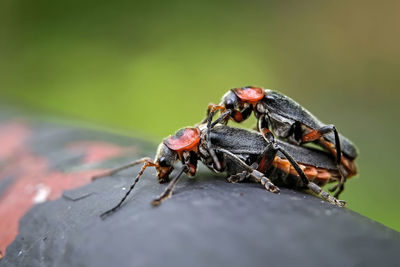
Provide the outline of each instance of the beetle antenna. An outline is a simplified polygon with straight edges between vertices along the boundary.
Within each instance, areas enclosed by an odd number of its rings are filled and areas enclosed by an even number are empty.
[[[171,197],[172,195],[173,190],[179,180],[181,176],[185,171],[189,170],[189,166],[188,165],[184,165],[181,169],[177,175],[168,185],[164,192],[158,197],[151,202],[151,203],[153,206],[157,206],[161,204],[161,202]]]
[[[113,209],[108,210],[100,215],[101,218],[103,219],[109,215],[110,214],[116,211],[122,204],[128,196],[135,186],[146,169],[147,167],[154,166],[154,167],[157,166],[156,164],[151,161],[149,161],[144,164],[136,177],[134,181],[131,185],[129,189],[124,196],[117,205],[112,208]]]
[[[92,176],[92,181],[97,179],[105,177],[110,176],[128,168],[132,167],[145,162],[152,162],[152,159],[148,157],[144,157],[128,164],[118,167],[97,175]]]

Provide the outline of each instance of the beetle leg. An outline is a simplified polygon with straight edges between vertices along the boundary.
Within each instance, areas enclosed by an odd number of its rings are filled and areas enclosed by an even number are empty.
[[[202,124],[205,123],[209,119],[210,113],[213,113],[211,117],[211,119],[214,115],[216,111],[220,110],[221,112],[225,112],[226,108],[225,107],[221,105],[217,105],[212,103],[211,102],[208,106],[206,113],[206,117],[198,124]]]
[[[269,169],[272,165],[276,155],[277,155],[278,150],[274,148],[273,143],[269,143],[263,153],[259,155],[257,159],[256,160],[258,167],[257,165],[257,170],[264,172]]]
[[[232,112],[232,110],[228,110],[223,113],[213,122],[212,123],[209,129],[213,128],[214,126],[222,121],[222,122],[225,121],[226,117],[230,116]]]
[[[346,181],[346,179],[341,170],[340,166],[342,157],[340,140],[339,135],[335,126],[333,125],[327,125],[315,130],[314,130],[309,133],[305,135],[301,138],[302,143],[311,142],[317,140],[325,134],[332,132],[334,133],[335,139],[335,150],[332,151],[333,154],[336,154],[336,161],[337,167],[339,171],[340,176],[340,180],[337,185],[336,185],[328,190],[332,192],[339,190],[333,195],[337,198],[344,189],[344,184]]]
[[[264,185],[267,190],[274,193],[278,193],[280,192],[279,188],[272,183],[264,174],[259,171],[254,169],[249,166],[238,157],[229,151],[221,148],[218,149],[219,152],[223,153],[223,154],[225,158],[227,157],[235,163],[235,164],[244,169],[244,172],[247,172],[248,174],[254,181],[259,182],[263,185]]]
[[[312,182],[310,182],[306,176],[303,171],[294,159],[284,150],[278,146],[277,145],[278,150],[283,154],[284,154],[288,161],[290,162],[297,172],[302,180],[303,184],[309,189],[316,194],[331,203],[340,207],[344,207],[346,203],[346,202],[336,199],[336,197],[333,197],[328,193],[322,190],[322,188]]]
[[[336,197],[333,197],[328,193],[322,190],[322,188],[312,182],[309,182],[309,184],[307,186],[312,192],[319,196],[331,203],[336,205],[340,207],[344,207],[346,204],[346,202],[345,201],[336,199]]]
[[[332,132],[334,133],[335,138],[335,142],[336,156],[337,164],[340,165],[341,161],[341,147],[339,135],[334,125],[327,125],[315,130],[314,130],[309,133],[304,135],[301,139],[302,143],[311,142],[317,140],[325,134]]]
[[[173,179],[171,181],[168,185],[163,193],[158,197],[151,202],[152,205],[155,206],[160,205],[162,202],[163,201],[171,197],[174,189],[182,174],[190,169],[188,165],[183,165],[177,176]]]
[[[253,111],[253,107],[254,106],[250,105],[249,106],[239,111],[234,109],[231,110],[231,117],[234,121],[239,123],[245,120],[250,116],[252,111]]]
[[[259,130],[262,134],[265,140],[269,142],[267,147],[263,154],[262,158],[260,162],[260,166],[263,166],[262,169],[267,170],[270,166],[278,150],[283,154],[293,167],[301,178],[303,185],[307,186],[311,183],[300,167],[290,154],[283,149],[276,143],[273,135],[271,131],[267,127],[267,122],[264,120],[258,120],[258,126]]]
[[[228,178],[227,176],[227,181],[231,183],[235,183],[244,181],[245,179],[249,177],[249,173],[247,171],[243,171],[243,172],[231,175]]]
[[[346,178],[344,177],[343,181],[342,178],[337,184],[327,190],[331,191],[329,192],[333,192],[337,190],[338,190],[333,196],[337,198],[341,193],[344,189],[344,183],[346,182]]]
[[[207,147],[213,160],[215,169],[219,171],[221,170],[221,165],[215,152],[212,146],[210,135],[211,134],[211,130],[212,120],[214,113],[212,110],[209,114],[207,121],[207,136],[206,134]]]
[[[265,138],[273,141],[267,146],[267,147],[264,153],[265,154],[260,162],[260,166],[265,163],[263,162],[264,158],[269,159],[274,158],[273,153],[280,151],[286,158],[291,164],[301,178],[303,184],[315,193],[331,203],[341,207],[345,206],[345,202],[340,200],[336,200],[336,194],[335,197],[330,196],[330,194],[324,191],[318,186],[314,183],[309,181],[307,177],[296,161],[294,160],[292,156],[278,145],[274,141],[272,133],[270,133],[268,129],[262,128],[260,123],[260,128]],[[269,165],[270,159],[264,168],[267,169]]]
[[[251,177],[255,180],[253,181],[259,182],[269,191],[275,193],[279,193],[280,191],[280,189],[271,182],[263,173],[256,170],[253,170],[252,174],[251,172]]]
[[[331,188],[327,189],[331,192],[337,191],[334,195],[337,199],[341,193],[344,189],[344,185],[347,179],[346,178],[343,174],[342,170],[341,169],[341,165],[337,165],[337,169],[338,169],[340,175],[340,179],[336,185]]]
[[[251,113],[253,108],[251,105],[248,107],[242,110],[242,111],[243,112],[232,109],[226,110],[225,107],[219,105],[211,104],[210,104],[207,111],[207,132],[206,136],[207,146],[214,163],[214,165],[217,170],[221,170],[221,165],[218,159],[212,146],[211,140],[210,137],[211,130],[214,126],[222,121],[222,122],[226,121],[227,116],[233,117],[235,121],[238,121],[234,118],[239,118],[239,116],[241,120],[239,122],[249,117]],[[221,110],[221,112],[224,111],[213,123],[212,120],[214,116],[216,110]]]
[[[231,115],[232,110],[227,110],[222,114],[213,122],[212,123],[212,119],[214,115],[213,111],[210,112],[207,121],[207,132],[206,136],[207,146],[214,163],[215,168],[219,171],[221,170],[221,167],[218,159],[212,146],[211,140],[210,138],[211,130],[214,126],[220,122],[225,120],[229,115]]]
[[[266,141],[270,143],[274,143],[275,141],[274,135],[272,133],[269,129],[268,127],[268,123],[267,121],[263,119],[259,119],[258,122],[258,129],[259,131],[263,136]]]
[[[208,114],[207,123],[207,132],[206,136],[207,146],[214,163],[215,167],[217,170],[221,170],[221,166],[213,148],[212,145],[210,137],[211,130],[214,126],[222,121],[223,122],[227,120],[225,119],[229,116],[232,117],[232,114],[238,114],[234,112],[238,112],[241,114],[239,111],[233,110],[227,110],[223,113],[213,122],[212,121],[213,116],[214,118],[215,110],[221,110],[221,112],[226,109],[224,107],[216,105],[210,104],[208,110],[211,110]],[[251,105],[250,107],[250,112],[247,111],[246,116],[246,118],[250,115],[252,110]]]
[[[147,157],[144,157],[128,164],[112,169],[101,174],[92,176],[92,181],[97,179],[105,177],[110,176],[117,173],[121,171],[137,165],[143,163],[153,163],[152,159]]]

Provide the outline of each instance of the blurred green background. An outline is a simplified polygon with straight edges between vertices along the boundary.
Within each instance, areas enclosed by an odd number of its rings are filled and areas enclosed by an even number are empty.
[[[0,91],[1,103],[60,116],[74,117],[116,129],[138,132],[157,142],[163,137],[186,125],[192,125],[202,119],[209,102],[217,102],[229,88],[250,85],[256,85],[280,91],[295,99],[325,122],[335,124],[340,131],[359,145],[359,176],[350,180],[342,197],[349,203],[347,207],[400,231],[399,193],[400,181],[398,176],[400,93],[398,89],[400,60],[400,1],[238,1],[98,1],[2,0],[0,4]]]

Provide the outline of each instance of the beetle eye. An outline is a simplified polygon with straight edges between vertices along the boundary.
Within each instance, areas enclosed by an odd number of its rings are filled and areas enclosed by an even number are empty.
[[[159,165],[162,167],[167,167],[167,162],[165,158],[166,157],[161,157],[159,160]]]
[[[231,99],[227,99],[225,103],[225,107],[228,109],[233,109],[234,107],[234,101]]]

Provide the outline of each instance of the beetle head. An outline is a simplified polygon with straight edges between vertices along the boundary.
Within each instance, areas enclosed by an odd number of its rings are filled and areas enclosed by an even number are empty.
[[[233,89],[229,91],[222,97],[221,104],[227,109],[233,109],[237,107],[240,103],[239,99],[233,90],[235,89]]]
[[[156,166],[157,175],[161,183],[162,181],[168,181],[168,175],[172,172],[174,164],[179,160],[188,167],[187,175],[193,175],[196,173],[197,165],[197,156],[198,148],[200,140],[200,130],[197,128],[187,127],[182,129],[181,129],[172,136],[167,137],[159,146],[155,160]]]
[[[173,171],[174,167],[173,167],[178,158],[178,157],[177,153],[166,146],[163,141],[158,147],[157,152],[155,159],[156,167],[155,165],[157,176],[160,182],[166,182],[169,180],[169,176],[172,171]]]

